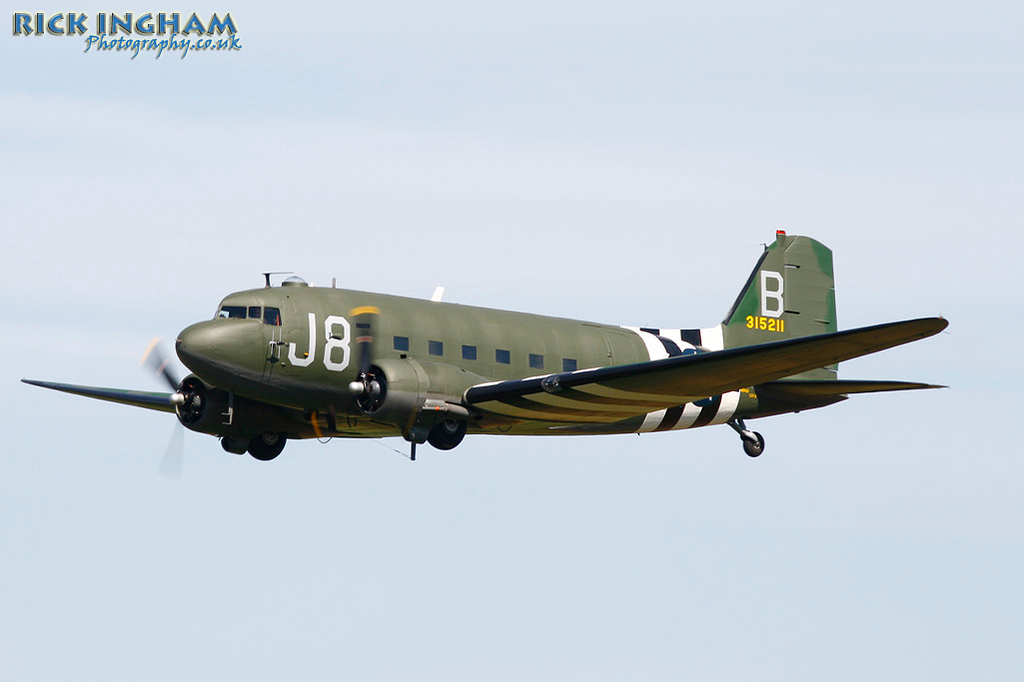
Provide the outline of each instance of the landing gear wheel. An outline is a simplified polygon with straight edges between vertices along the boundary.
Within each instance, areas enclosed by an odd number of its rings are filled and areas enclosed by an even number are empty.
[[[246,453],[248,446],[248,441],[232,438],[226,436],[221,438],[221,444],[223,449],[229,453],[241,455]]]
[[[270,432],[268,431],[254,437],[249,442],[248,451],[251,456],[260,461],[270,461],[279,455],[283,450],[287,440],[285,433]]]
[[[467,428],[467,422],[460,420],[449,419],[441,422],[435,425],[430,429],[427,439],[432,446],[440,450],[451,450],[460,444],[465,435]]]
[[[726,423],[740,436],[745,453],[752,458],[756,458],[764,452],[765,442],[763,437],[760,433],[746,429],[744,421],[739,418],[733,418]]]
[[[755,458],[761,455],[764,451],[765,443],[763,436],[757,432],[750,432],[754,437],[754,439],[744,437],[742,438],[743,448],[746,454],[750,457]]]

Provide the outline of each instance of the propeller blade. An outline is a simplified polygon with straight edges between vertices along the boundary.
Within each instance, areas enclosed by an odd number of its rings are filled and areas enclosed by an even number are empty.
[[[379,314],[379,309],[373,306],[361,306],[353,309],[349,315],[354,319],[356,328],[354,335],[355,342],[358,352],[360,375],[365,377],[369,372],[372,364],[373,354],[374,330],[376,319]]]
[[[350,382],[348,388],[350,393],[356,397],[356,401],[363,413],[372,413],[379,409],[383,402],[386,391],[386,385],[382,376],[377,376],[373,370],[374,340],[374,331],[379,320],[380,310],[373,306],[361,306],[353,309],[350,313],[355,325],[354,340],[358,357],[359,374],[356,379]]]
[[[162,477],[174,480],[179,480],[182,478],[184,462],[184,427],[179,422],[175,427],[166,450],[160,461],[159,472]]]
[[[163,377],[166,382],[170,385],[172,391],[177,392],[181,380],[169,369],[169,360],[160,347],[160,337],[154,338],[145,352],[139,366],[145,365],[149,367],[156,373]]]

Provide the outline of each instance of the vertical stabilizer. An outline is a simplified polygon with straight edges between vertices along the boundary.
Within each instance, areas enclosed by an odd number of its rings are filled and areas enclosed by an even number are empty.
[[[722,324],[725,348],[731,348],[838,331],[837,324],[832,254],[828,247],[809,237],[787,235],[779,230],[774,242],[768,245]],[[835,378],[836,370],[834,366],[802,374],[801,378]]]

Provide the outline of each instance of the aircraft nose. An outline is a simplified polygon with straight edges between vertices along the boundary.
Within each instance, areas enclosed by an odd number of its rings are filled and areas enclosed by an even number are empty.
[[[180,332],[175,342],[175,350],[181,362],[194,372],[199,372],[198,366],[202,366],[215,354],[218,347],[224,344],[227,330],[208,321],[192,324]]]
[[[220,387],[235,390],[262,380],[266,355],[261,323],[257,320],[226,320],[216,319],[193,324],[180,332],[175,342],[175,350],[182,363],[198,376]]]

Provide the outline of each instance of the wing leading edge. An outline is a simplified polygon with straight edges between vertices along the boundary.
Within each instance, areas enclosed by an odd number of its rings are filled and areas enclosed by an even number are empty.
[[[876,352],[932,336],[949,326],[943,318],[922,318],[694,355],[677,356],[648,362],[606,367],[477,385],[468,389],[464,395],[464,402],[482,411],[518,418],[568,422],[609,423],[748,387],[778,380],[803,372]],[[872,382],[873,387],[844,382],[844,393],[898,389],[896,382]],[[901,388],[925,388],[925,384],[900,384]]]
[[[170,412],[175,412],[174,394],[170,393],[150,392],[76,385],[25,379],[21,379],[23,383],[77,395],[159,411]]]

